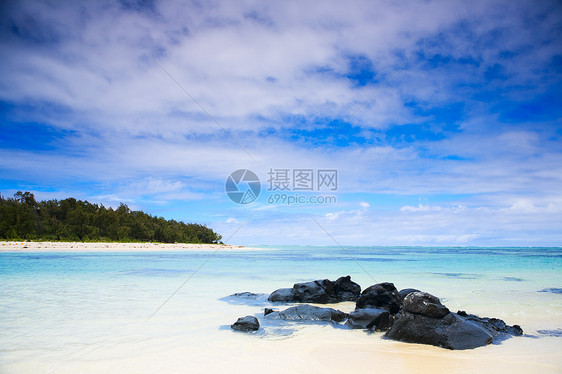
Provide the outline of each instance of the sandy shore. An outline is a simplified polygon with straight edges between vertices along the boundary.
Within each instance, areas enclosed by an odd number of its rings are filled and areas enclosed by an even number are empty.
[[[55,242],[30,242],[4,241],[0,243],[0,252],[72,252],[76,251],[93,252],[134,252],[175,251],[204,251],[213,252],[217,250],[226,251],[255,250],[256,248],[245,247],[237,245],[217,244],[197,244],[175,243],[111,243]]]
[[[374,281],[338,250],[321,247],[262,255],[220,255],[208,262],[216,248],[226,251],[245,251],[252,248],[233,246],[136,243],[90,243],[0,242],[0,251],[24,252],[20,255],[0,254],[2,294],[0,298],[0,373],[114,374],[129,373],[223,373],[227,367],[229,373],[284,373],[359,373],[386,372],[396,374],[422,373],[435,374],[559,373],[562,366],[562,338],[537,332],[543,330],[558,331],[562,312],[559,295],[538,291],[548,287],[559,287],[560,274],[551,257],[535,258],[522,255],[478,273],[478,267],[495,258],[485,253],[467,265],[472,255],[448,253],[453,262],[430,250],[399,250],[392,258],[407,257],[404,261],[377,261],[380,251],[361,260],[366,269],[380,281],[395,281],[400,288],[415,286],[441,296],[449,308],[503,319],[509,324],[520,324],[526,335],[472,350],[454,351],[426,345],[404,343],[383,339],[381,331],[373,334],[327,323],[291,324],[279,327],[262,323],[261,331],[255,334],[234,333],[229,326],[241,316],[255,315],[262,321],[264,308],[273,305],[257,300],[239,303],[226,302],[223,298],[236,292],[248,291],[266,294],[277,288],[289,286],[296,281],[318,279],[318,274],[352,275],[364,289]],[[73,256],[49,255],[48,251],[73,253],[103,251],[94,255]],[[356,306],[353,302],[326,305],[349,313]],[[140,255],[115,255],[110,251],[146,251]],[[443,271],[469,275],[465,278],[440,276]],[[190,251],[209,251],[207,255],[189,255]],[[165,255],[156,251],[176,252],[181,255]],[[44,251],[46,255],[34,256],[37,251]],[[422,263],[423,254],[430,258]],[[505,279],[517,276],[519,281]]]

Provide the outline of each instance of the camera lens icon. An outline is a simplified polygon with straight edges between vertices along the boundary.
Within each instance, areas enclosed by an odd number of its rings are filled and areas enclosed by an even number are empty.
[[[225,184],[225,191],[228,197],[236,204],[247,204],[251,203],[257,199],[261,190],[261,183],[257,175],[249,169],[238,169],[230,174],[227,178]]]

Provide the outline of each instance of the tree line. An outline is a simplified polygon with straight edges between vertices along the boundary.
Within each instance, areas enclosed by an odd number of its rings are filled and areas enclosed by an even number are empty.
[[[81,241],[143,242],[184,243],[220,243],[222,237],[211,229],[201,224],[179,222],[149,215],[141,211],[131,211],[127,205],[122,203],[117,209],[109,208],[73,198],[37,202],[32,193],[18,191],[13,198],[5,198],[0,195],[0,239],[17,240]]]

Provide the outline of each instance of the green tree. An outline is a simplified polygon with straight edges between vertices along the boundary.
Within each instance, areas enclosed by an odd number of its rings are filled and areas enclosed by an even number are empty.
[[[52,200],[37,202],[32,193],[18,191],[13,198],[4,198],[0,193],[0,238],[7,239],[38,239],[72,241],[108,240],[113,241],[149,241],[172,242],[219,243],[222,237],[204,225],[167,220],[161,217],[155,217],[141,211],[131,211],[126,204],[121,204],[116,210],[73,198],[68,198],[60,201]]]

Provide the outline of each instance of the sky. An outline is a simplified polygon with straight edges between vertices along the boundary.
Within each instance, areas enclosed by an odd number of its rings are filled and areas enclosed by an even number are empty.
[[[495,246],[562,246],[562,3],[555,1],[110,1],[73,2],[69,1],[1,1],[0,7],[0,194],[11,197],[16,191],[32,191],[38,200],[75,198],[117,208],[120,203],[165,218],[205,224],[220,233],[226,243],[252,245]],[[234,203],[224,191],[229,174],[240,169],[251,170],[259,180],[260,196],[245,204]],[[234,178],[234,188],[243,192],[256,186],[253,180]],[[319,184],[322,171],[332,172],[332,183]]]

